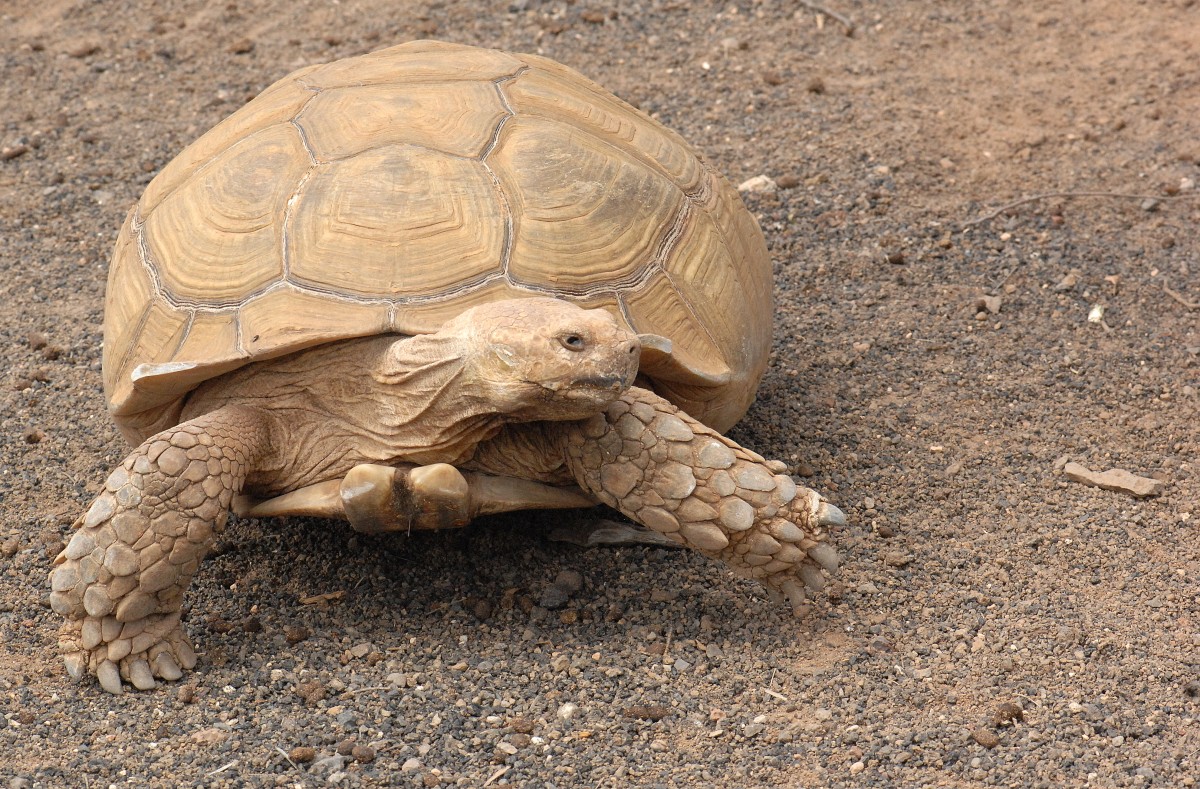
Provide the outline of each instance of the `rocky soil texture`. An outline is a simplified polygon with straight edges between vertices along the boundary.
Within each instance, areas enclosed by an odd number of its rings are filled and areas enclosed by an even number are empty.
[[[408,2],[49,0],[0,9],[0,650],[0,776],[11,786],[817,786],[1092,787],[1193,786],[1200,777],[1200,157],[1200,5],[1191,0],[1030,3],[829,0],[853,27],[796,1],[530,0]],[[54,649],[59,619],[46,607],[48,562],[125,448],[105,413],[98,370],[107,254],[126,211],[156,171],[199,134],[291,69],[427,36],[548,55],[573,66],[683,133],[745,192],[777,261],[777,346],[757,404],[733,437],[790,469],[846,511],[839,579],[803,620],[703,556],[654,548],[584,549],[550,539],[573,515],[513,516],[407,541],[356,537],[342,524],[310,520],[236,522],[189,592],[187,622],[201,662],[182,682],[116,698],[66,679]]]

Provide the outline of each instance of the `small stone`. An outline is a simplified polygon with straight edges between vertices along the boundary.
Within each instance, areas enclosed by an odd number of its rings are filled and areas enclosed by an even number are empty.
[[[1059,292],[1067,291],[1075,288],[1081,275],[1080,271],[1076,269],[1071,269],[1053,288],[1054,291]]]
[[[316,751],[313,747],[307,746],[295,746],[289,753],[289,757],[293,762],[304,763],[310,762],[314,760],[316,755]]]
[[[224,742],[229,736],[229,732],[216,728],[207,728],[194,732],[191,737],[192,741],[198,744],[211,746]]]
[[[992,723],[997,726],[1007,725],[1015,721],[1024,721],[1024,712],[1021,706],[1012,702],[1006,702],[999,705],[992,716]]]
[[[738,191],[744,193],[754,193],[759,194],[776,192],[778,188],[777,184],[771,177],[764,175],[757,175],[742,182],[738,187]]]
[[[999,737],[993,732],[987,729],[981,727],[974,730],[971,734],[972,738],[979,744],[986,748],[991,749],[996,747],[999,743]]]
[[[228,51],[234,54],[246,54],[252,52],[255,48],[255,42],[248,38],[242,38],[229,45]]]
[[[583,576],[578,571],[566,569],[559,572],[554,580],[553,585],[557,587],[569,595],[573,595],[582,590],[584,582]]]
[[[568,721],[576,717],[579,712],[579,708],[575,703],[567,702],[560,706],[556,714],[560,720]]]
[[[101,49],[100,44],[96,40],[89,38],[70,40],[65,46],[63,51],[69,56],[73,58],[83,58],[96,53]]]
[[[479,599],[474,602],[472,606],[472,612],[477,619],[484,621],[490,618],[494,612],[494,606],[491,601],[484,599]]]
[[[0,161],[6,161],[14,159],[26,153],[30,150],[28,146],[24,144],[19,144],[11,146],[5,146],[0,149]]]
[[[798,176],[791,174],[785,174],[776,179],[778,187],[782,189],[791,189],[799,186],[800,180]]]
[[[852,775],[856,775],[862,772],[865,768],[865,762],[861,761],[857,761],[850,765],[849,771]]]
[[[508,720],[507,726],[515,732],[527,735],[531,734],[535,729],[535,724],[533,720],[525,717],[516,717]]]
[[[287,625],[283,630],[285,639],[289,645],[294,645],[303,641],[309,638],[310,634],[309,630],[302,626],[297,626]]]
[[[900,551],[890,551],[884,554],[884,561],[886,565],[899,568],[903,568],[912,562],[913,558],[910,554]]]
[[[350,754],[357,762],[365,764],[373,762],[376,757],[376,752],[374,748],[366,745],[355,745],[351,750]]]
[[[555,610],[563,608],[570,599],[570,595],[560,587],[552,584],[545,588],[539,600],[539,604],[542,608],[550,610]]]
[[[821,77],[817,76],[812,76],[807,82],[805,87],[806,91],[817,95],[824,94],[827,90],[826,85]]]
[[[1068,461],[1063,468],[1063,473],[1071,480],[1110,491],[1126,493],[1140,498],[1158,495],[1165,485],[1165,481],[1135,475],[1123,469],[1113,469],[1103,472],[1094,472],[1078,463]]]

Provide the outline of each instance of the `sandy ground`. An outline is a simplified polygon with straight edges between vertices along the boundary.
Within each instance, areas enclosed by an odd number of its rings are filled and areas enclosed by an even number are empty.
[[[4,378],[0,396],[0,775],[13,787],[154,786],[894,786],[1192,786],[1200,777],[1200,442],[1196,433],[1200,373],[1200,5],[1191,0],[1145,3],[829,2],[856,23],[855,31],[791,2],[288,2],[44,2],[0,7],[0,351]],[[701,557],[646,548],[586,551],[546,539],[561,516],[515,516],[406,542],[355,537],[344,525],[308,520],[236,522],[190,591],[188,623],[202,661],[182,683],[115,698],[65,679],[54,651],[58,619],[46,607],[48,560],[125,448],[105,413],[99,374],[103,290],[109,249],[127,209],[154,173],[188,142],[290,69],[426,36],[549,55],[577,68],[683,133],[736,183],[766,174],[781,188],[745,198],[764,228],[777,266],[777,346],[757,404],[733,436],[765,455],[785,460],[848,513],[838,582],[803,621],[768,602],[760,589]],[[1098,471],[1117,467],[1163,483],[1151,499],[1085,486],[1062,475],[1067,460]],[[545,591],[562,572],[583,585],[558,609]],[[1049,197],[998,211],[1027,195],[1105,192],[1105,197]]]

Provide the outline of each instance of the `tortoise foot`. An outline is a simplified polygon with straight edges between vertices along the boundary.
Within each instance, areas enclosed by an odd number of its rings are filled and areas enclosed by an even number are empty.
[[[817,592],[824,587],[824,573],[837,570],[837,552],[826,542],[829,528],[846,523],[842,512],[813,491],[799,486],[784,472],[784,464],[767,460],[714,431],[655,394],[635,387],[601,414],[570,428],[566,438],[569,461],[581,487],[627,516],[685,546],[726,562],[736,574],[756,579],[786,599],[798,616],[808,611],[806,588]]]
[[[149,690],[157,686],[156,678],[171,681],[181,678],[184,671],[194,667],[197,659],[192,646],[180,623],[180,613],[153,614],[137,620],[121,622],[113,616],[95,617],[68,620],[60,629],[59,644],[68,674],[77,681],[87,675],[95,676],[104,691],[120,695],[126,683],[138,690]]]

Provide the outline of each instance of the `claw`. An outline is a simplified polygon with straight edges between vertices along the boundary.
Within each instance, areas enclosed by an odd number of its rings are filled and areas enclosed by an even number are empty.
[[[197,661],[197,657],[190,643],[185,638],[173,643],[177,655],[183,668],[189,670],[195,666]]]
[[[817,568],[809,564],[801,564],[798,569],[798,573],[804,584],[815,592],[820,592],[825,586],[825,578]]]
[[[154,688],[156,684],[148,662],[144,660],[136,660],[129,666],[129,681],[139,690],[148,690]]]
[[[781,585],[780,590],[784,595],[793,609],[794,613],[800,614],[807,609],[807,598],[802,587],[793,580],[789,580]]]
[[[837,507],[827,502],[821,501],[815,512],[817,523],[823,526],[846,526],[846,517],[843,511]]]
[[[115,695],[121,694],[123,690],[119,670],[116,663],[110,660],[106,660],[97,667],[96,676],[102,688],[106,691]]]
[[[161,652],[155,660],[155,672],[159,676],[168,681],[174,681],[182,678],[182,671],[170,654],[166,652]]]
[[[834,548],[825,543],[820,543],[808,550],[808,554],[815,562],[830,573],[836,572],[840,562],[840,560]]]

